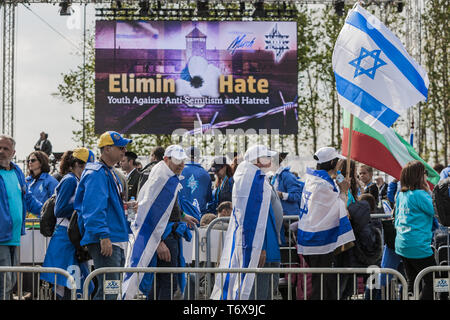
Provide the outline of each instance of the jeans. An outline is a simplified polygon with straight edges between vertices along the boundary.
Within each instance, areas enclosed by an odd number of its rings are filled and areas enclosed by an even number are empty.
[[[112,245],[113,251],[111,256],[107,257],[101,254],[101,250],[100,243],[96,243],[87,245],[89,253],[92,257],[95,269],[99,269],[103,267],[124,267],[125,261],[124,250],[116,245]],[[100,274],[96,276],[98,283],[98,288],[93,300],[117,300],[117,294],[105,294],[105,298],[103,298],[103,289],[104,285],[103,280],[120,280],[120,273],[108,273],[104,274]]]
[[[251,292],[249,296],[249,300],[273,300],[272,297],[276,294],[278,286],[279,278],[279,273],[274,274],[268,273],[261,273],[256,275],[253,287]],[[266,262],[262,268],[280,268],[280,263],[278,262]],[[256,298],[255,295],[255,285],[256,287]],[[273,283],[271,283],[272,279],[273,274]]]
[[[11,296],[12,290],[17,280],[17,272],[7,272],[5,277],[5,273],[0,272],[0,300],[10,300]],[[8,246],[0,245],[0,266],[7,267],[11,267],[18,266],[19,262],[18,251],[18,246]]]
[[[154,279],[152,287],[148,295],[148,299],[153,301],[155,297],[157,300],[172,300],[173,294],[177,288],[177,274],[163,273],[156,273]],[[171,233],[163,240],[166,245],[170,251],[171,261],[168,262],[157,259],[157,267],[178,267],[179,246],[178,237],[177,237]],[[156,297],[155,294],[155,284],[156,286]]]

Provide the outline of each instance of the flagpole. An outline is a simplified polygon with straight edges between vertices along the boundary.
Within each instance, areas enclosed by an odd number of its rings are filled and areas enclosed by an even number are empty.
[[[351,150],[352,140],[353,122],[353,114],[350,114],[350,122],[348,140],[347,159],[347,163],[346,178],[350,179],[350,172],[351,166],[350,168],[351,162]]]

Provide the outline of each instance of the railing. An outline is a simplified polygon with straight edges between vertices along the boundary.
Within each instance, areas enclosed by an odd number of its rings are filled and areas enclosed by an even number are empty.
[[[193,274],[202,273],[219,273],[223,275],[227,273],[238,273],[273,274],[285,273],[292,274],[301,274],[316,273],[321,274],[323,279],[323,274],[335,274],[337,277],[337,299],[340,299],[339,279],[341,274],[354,274],[354,279],[357,275],[366,274],[372,277],[372,278],[379,274],[392,274],[395,278],[399,279],[402,286],[402,299],[408,300],[407,284],[406,280],[397,270],[385,268],[252,268],[254,269],[246,268],[227,269],[219,268],[164,268],[160,267],[152,268],[102,268],[95,270],[89,274],[84,283],[83,288],[83,299],[88,301],[89,297],[88,287],[90,281],[95,277],[102,274],[104,279],[106,273],[120,273],[120,279],[117,281],[123,282],[123,273],[152,273],[155,275],[159,273],[171,273],[171,284],[173,284],[173,275],[181,273]],[[116,292],[112,293],[122,296],[122,286],[119,285]],[[321,297],[323,297],[323,280],[321,282]],[[187,285],[187,290],[191,290],[188,280]],[[291,284],[288,282],[288,290],[291,290]],[[255,276],[255,288],[257,285],[257,279]],[[100,281],[101,285],[105,281]],[[171,299],[174,297],[172,292]],[[303,297],[306,301],[307,296]],[[274,297],[272,289],[272,298]],[[210,299],[207,295],[206,299]],[[211,283],[206,284],[211,286]]]
[[[76,292],[77,288],[75,279],[68,271],[58,268],[31,267],[16,266],[16,267],[0,267],[0,274],[2,274],[4,286],[0,289],[3,293],[3,297],[7,296],[6,295],[6,277],[8,272],[16,272],[22,275],[21,277],[17,277],[18,279],[17,291],[19,300],[23,298],[22,280],[23,273],[31,273],[38,276],[42,273],[55,273],[55,279],[54,283],[56,283],[57,273],[67,278],[67,283],[68,287],[71,291],[71,299],[76,301]],[[37,296],[37,300],[40,300],[41,296],[41,292],[40,287],[38,281]],[[56,299],[56,290],[54,290],[54,299]],[[34,294],[34,292],[31,293]]]
[[[430,266],[420,271],[416,277],[414,284],[413,290],[414,294],[414,300],[419,300],[420,292],[420,284],[423,278],[429,273],[433,272],[433,277],[432,275],[433,283],[433,301],[436,297],[436,292],[449,292],[450,288],[449,284],[450,282],[450,266]],[[435,273],[437,272],[447,272],[447,277],[442,277],[436,278]]]

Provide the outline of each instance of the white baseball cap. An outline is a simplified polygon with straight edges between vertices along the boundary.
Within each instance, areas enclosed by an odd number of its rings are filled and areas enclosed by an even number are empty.
[[[251,162],[261,157],[271,157],[276,156],[277,152],[269,150],[266,146],[262,145],[256,145],[251,147],[246,151],[246,152],[244,156],[244,160]]]
[[[174,158],[181,161],[187,159],[188,157],[182,147],[178,145],[170,145],[165,151],[164,156]]]
[[[327,162],[332,160],[336,158],[342,159],[346,159],[347,158],[343,156],[338,153],[335,148],[331,147],[322,147],[314,154],[314,158],[317,162],[318,164]]]

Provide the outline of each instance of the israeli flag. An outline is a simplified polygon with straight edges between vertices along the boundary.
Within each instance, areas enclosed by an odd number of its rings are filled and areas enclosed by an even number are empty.
[[[160,241],[166,227],[176,199],[176,195],[182,186],[181,185],[178,176],[173,173],[164,161],[160,161],[151,171],[147,181],[145,182],[138,195],[138,208],[135,223],[131,224],[132,237],[126,260],[126,267],[147,267],[155,254]],[[122,299],[133,299],[138,292],[139,285],[143,278],[144,274],[136,273],[126,273],[124,277]]]
[[[383,209],[386,215],[387,214],[392,214],[392,209],[389,203],[390,202],[386,200],[382,200],[382,203]]]
[[[348,15],[336,42],[332,58],[332,65],[334,70],[339,102],[341,106],[378,131],[384,133],[397,119],[403,111],[416,104],[427,99],[429,82],[426,71],[411,58],[400,41],[382,22],[362,8],[358,3],[353,8]]]
[[[326,254],[332,252],[340,246],[355,240],[355,238],[352,227],[347,215],[346,203],[339,196],[339,192],[338,188],[325,170],[313,170],[307,167],[305,185],[303,188],[297,238],[298,245],[297,250],[299,254],[307,255]]]
[[[233,211],[227,231],[221,258],[219,269],[228,268],[257,268],[265,235],[270,203],[271,193],[271,187],[265,175],[259,168],[247,161],[243,161],[238,167],[233,177],[234,183],[232,195]],[[226,300],[248,300],[250,294],[254,283],[255,274],[247,273],[242,274],[234,273],[227,273],[216,273],[215,284],[211,295],[211,299],[217,300],[221,299]]]

